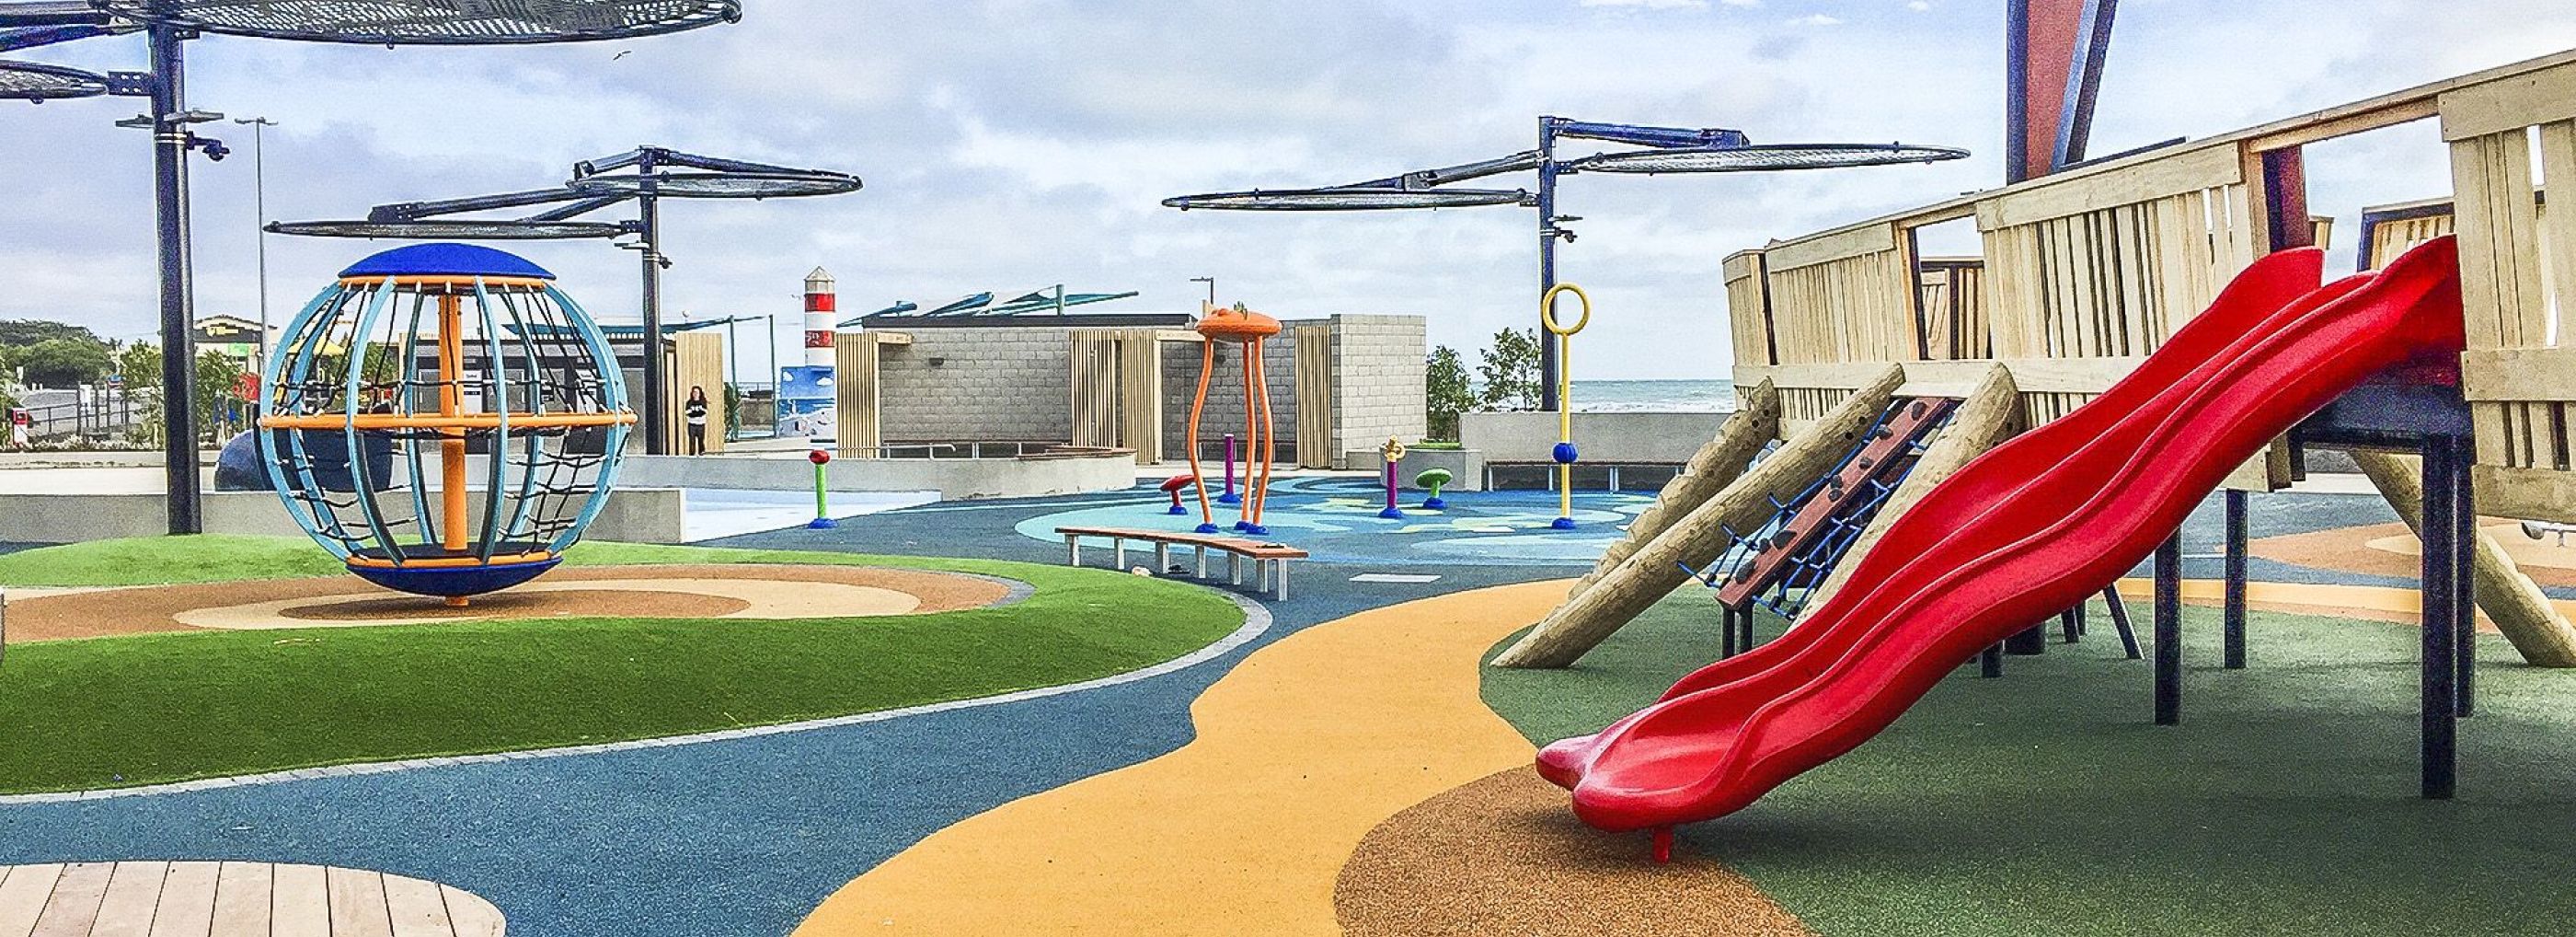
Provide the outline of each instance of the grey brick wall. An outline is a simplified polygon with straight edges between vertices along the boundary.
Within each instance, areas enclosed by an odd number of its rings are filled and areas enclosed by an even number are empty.
[[[911,330],[912,345],[886,345],[881,352],[883,433],[886,441],[967,439],[1060,441],[1070,438],[1070,329],[1014,326],[1003,328]],[[1320,321],[1332,330],[1334,399],[1339,413],[1334,452],[1375,447],[1389,436],[1418,440],[1428,425],[1424,405],[1426,325],[1418,316],[1346,316],[1282,323],[1290,329]],[[1189,410],[1199,377],[1200,353],[1196,343],[1174,342],[1161,345],[1166,454],[1174,463],[1183,460]],[[1297,429],[1296,360],[1294,337],[1285,334],[1266,343],[1266,374],[1281,463],[1294,464]],[[1241,347],[1222,346],[1201,434],[1213,459],[1226,432],[1241,433],[1244,422]]]
[[[1201,347],[1193,342],[1164,343],[1162,351],[1166,459],[1175,462],[1185,461],[1188,418],[1200,375]],[[1270,394],[1273,429],[1278,442],[1278,463],[1293,465],[1297,415],[1294,330],[1309,322],[1283,322],[1283,334],[1264,342],[1265,375]],[[1201,431],[1205,459],[1221,458],[1223,437],[1228,431],[1242,436],[1244,426],[1243,359],[1240,346],[1221,344]]]
[[[910,331],[914,344],[885,346],[881,352],[883,434],[886,441],[971,439],[1063,441],[1070,438],[1070,331],[1063,328],[922,329]]]
[[[1393,436],[1409,443],[1420,439],[1427,430],[1426,383],[1427,321],[1417,316],[1345,315],[1333,317],[1334,398],[1338,412],[1334,453],[1338,465],[1342,453],[1358,449],[1374,449]]]

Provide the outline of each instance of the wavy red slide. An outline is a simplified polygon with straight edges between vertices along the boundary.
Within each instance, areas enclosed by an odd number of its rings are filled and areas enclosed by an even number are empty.
[[[1727,815],[1796,775],[1849,751],[1884,729],[1943,677],[1978,651],[2097,592],[2148,555],[2226,475],[2294,423],[2373,373],[2416,356],[2456,354],[2463,344],[2455,246],[2446,238],[2420,247],[2381,272],[2314,289],[2322,261],[2311,251],[2284,252],[2257,263],[2135,372],[2092,403],[1971,462],[1899,521],[1855,573],[1854,584],[1770,646],[1685,677],[1661,702],[1594,735],[1552,745],[1540,758],[1540,772],[1573,790],[1577,815],[1604,830],[1660,828]]]

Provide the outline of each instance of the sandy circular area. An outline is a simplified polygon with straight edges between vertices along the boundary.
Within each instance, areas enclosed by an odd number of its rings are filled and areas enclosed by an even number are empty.
[[[989,607],[1009,599],[1013,590],[1004,582],[938,572],[870,567],[741,564],[733,565],[592,567],[558,570],[537,583],[479,599],[464,609],[449,608],[440,601],[383,591],[353,577],[153,587],[51,594],[9,601],[7,638],[11,643],[182,631],[414,625],[447,622],[592,617],[778,620],[893,616]]]
[[[2256,540],[2249,544],[2251,554],[2292,565],[2401,578],[2413,578],[2421,575],[2420,543],[2403,522],[2332,529]],[[2554,536],[2537,542],[2523,535],[2517,522],[2482,518],[2479,529],[2503,547],[2525,574],[2543,586],[2576,587],[2576,546],[2559,547]]]
[[[1422,803],[1387,820],[1364,839],[1345,866],[1334,891],[1338,919],[1350,937],[1461,937],[1493,935],[1616,935],[1623,937],[1804,937],[1810,930],[1746,878],[1710,860],[1677,851],[1673,865],[1658,866],[1649,861],[1647,836],[1603,834],[1575,820],[1564,793],[1524,767],[1487,777]]]

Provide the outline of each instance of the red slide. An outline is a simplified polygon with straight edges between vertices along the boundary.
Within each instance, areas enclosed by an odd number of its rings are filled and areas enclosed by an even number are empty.
[[[2412,251],[2385,270],[2315,289],[2322,261],[2316,251],[2287,251],[2258,262],[2136,371],[2086,407],[1974,460],[1896,523],[1855,571],[1853,583],[1777,642],[1686,677],[1655,705],[1594,735],[1552,744],[1538,760],[1541,773],[1574,791],[1575,810],[1584,821],[1608,830],[1660,828],[1727,815],[1807,769],[1846,753],[1889,725],[1944,676],[1988,646],[2086,599],[2145,558],[2227,474],[2304,417],[2372,374],[2415,357],[2455,357],[2463,345],[2456,248],[2447,237]]]

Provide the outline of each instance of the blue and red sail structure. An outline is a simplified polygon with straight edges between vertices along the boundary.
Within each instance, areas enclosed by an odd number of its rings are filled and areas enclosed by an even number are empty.
[[[2008,0],[2007,90],[2007,182],[2018,182],[2051,174],[2084,160],[2116,14],[2117,0]]]

